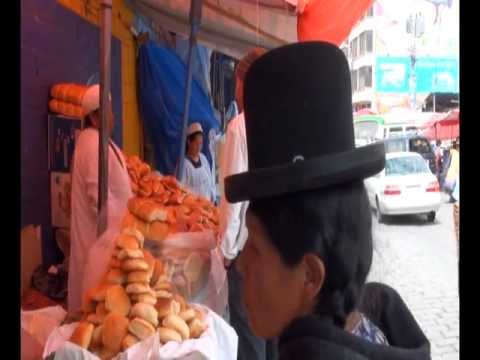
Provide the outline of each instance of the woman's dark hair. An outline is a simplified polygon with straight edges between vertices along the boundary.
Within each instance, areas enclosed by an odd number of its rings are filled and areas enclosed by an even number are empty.
[[[348,314],[355,309],[372,262],[371,208],[362,181],[327,188],[271,198],[251,201],[248,209],[260,219],[269,236],[270,240],[277,249],[286,265],[291,266],[298,264],[306,253],[315,253],[323,260],[326,269],[325,280],[314,311],[316,315],[332,317],[336,325],[343,328]]]
[[[186,140],[186,144],[185,153],[189,152],[188,151],[188,146],[190,142],[194,140],[196,136],[200,134],[203,138],[203,133],[201,131],[197,131],[197,132],[190,134],[192,135],[187,136]]]
[[[84,121],[84,128],[86,128],[93,127],[94,125],[92,115],[98,113],[99,109],[94,111],[89,114],[86,115]]]

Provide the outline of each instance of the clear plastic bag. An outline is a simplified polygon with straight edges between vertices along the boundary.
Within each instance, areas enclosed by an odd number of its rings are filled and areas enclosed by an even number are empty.
[[[225,278],[225,271],[223,266],[218,266],[218,258],[214,233],[211,230],[202,232],[178,233],[173,234],[163,241],[159,242],[145,240],[145,248],[151,252],[153,256],[162,261],[167,267],[167,275],[178,291],[190,302],[194,302],[204,304],[210,307],[219,314],[223,315],[226,305],[226,296],[224,291],[225,281],[221,280]]]

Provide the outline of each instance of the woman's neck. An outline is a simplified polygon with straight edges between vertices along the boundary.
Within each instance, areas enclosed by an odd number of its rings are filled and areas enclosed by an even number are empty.
[[[190,159],[196,162],[198,162],[200,158],[199,154],[197,153],[193,154],[195,153],[188,152],[187,155]]]

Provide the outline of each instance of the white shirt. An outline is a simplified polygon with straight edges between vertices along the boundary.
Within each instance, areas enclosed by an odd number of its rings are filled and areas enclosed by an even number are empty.
[[[245,224],[245,217],[248,206],[248,202],[244,202],[231,204],[225,199],[224,184],[224,179],[229,176],[235,174],[248,171],[248,157],[244,114],[242,112],[229,123],[226,134],[226,141],[222,149],[221,160],[219,169],[222,194],[220,202],[220,226],[221,248],[223,255],[230,260],[234,259],[243,248],[247,239],[248,234]]]
[[[75,147],[72,173],[71,224],[71,244],[68,286],[68,309],[73,312],[81,308],[83,280],[89,251],[97,241],[97,219],[98,187],[98,152],[99,132],[95,129],[90,128],[82,131],[79,136]],[[108,229],[113,230],[119,228],[120,223],[127,210],[127,201],[132,195],[130,182],[123,153],[116,145],[111,142],[109,146],[108,173]]]
[[[183,183],[190,189],[195,193],[204,197],[210,200],[210,201],[214,201],[216,195],[215,184],[208,160],[204,154],[200,152],[199,156],[201,164],[199,167],[195,167],[187,156],[184,161],[184,176]]]

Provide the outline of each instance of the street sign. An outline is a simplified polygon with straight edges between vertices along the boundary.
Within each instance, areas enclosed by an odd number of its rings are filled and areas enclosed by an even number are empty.
[[[383,93],[407,93],[409,90],[410,64],[410,59],[407,57],[377,57],[376,62],[376,91]]]
[[[454,58],[420,57],[416,57],[415,69],[416,89],[416,93],[428,93],[432,92],[443,93],[455,93],[459,92],[459,68],[458,59]],[[376,62],[376,79],[375,83],[376,91],[380,93],[409,93],[409,82],[411,71],[411,61],[410,57],[377,57]]]

